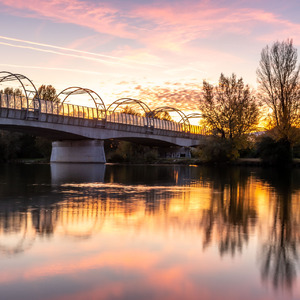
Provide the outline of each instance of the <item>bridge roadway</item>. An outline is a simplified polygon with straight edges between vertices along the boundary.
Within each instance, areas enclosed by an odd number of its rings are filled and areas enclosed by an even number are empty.
[[[174,122],[114,112],[105,112],[94,108],[75,105],[64,103],[54,103],[50,101],[38,100],[40,101],[29,100],[24,97],[11,96],[0,93],[0,129],[6,130],[23,132],[47,138],[53,141],[51,159],[52,162],[94,162],[105,163],[105,157],[103,141],[108,139],[127,140],[147,145],[163,147],[177,146],[180,147],[189,147],[196,146],[204,142],[204,135],[199,126],[188,125]]]

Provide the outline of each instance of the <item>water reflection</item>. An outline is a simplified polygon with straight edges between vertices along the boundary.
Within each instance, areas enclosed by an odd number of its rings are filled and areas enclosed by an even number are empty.
[[[265,280],[270,280],[275,288],[282,286],[290,288],[297,277],[296,267],[299,261],[300,227],[300,213],[299,192],[298,194],[300,178],[298,172],[291,173],[284,170],[280,173],[268,170],[261,174],[261,179],[268,182],[270,185],[268,204],[270,214],[268,228],[269,233],[267,240],[262,243],[261,258],[261,266],[262,278]]]
[[[134,167],[111,165],[72,165],[56,164],[49,166],[14,166],[9,169],[5,167],[0,169],[0,259],[7,257],[23,257],[29,262],[31,253],[35,253],[45,261],[61,260],[68,256],[69,263],[78,266],[70,268],[78,275],[88,271],[87,277],[92,281],[93,272],[115,273],[106,287],[116,284],[115,271],[121,267],[128,276],[152,276],[151,284],[146,279],[140,285],[149,290],[154,281],[157,285],[148,300],[163,295],[164,289],[170,293],[170,298],[179,299],[183,297],[191,299],[206,287],[211,295],[201,299],[223,299],[225,290],[236,289],[236,297],[231,295],[228,299],[238,299],[246,293],[235,282],[244,278],[243,287],[251,280],[251,274],[261,274],[262,280],[275,288],[291,289],[299,285],[298,267],[299,263],[300,223],[300,170],[279,173],[271,170],[240,168],[217,168],[174,166],[138,166]],[[178,283],[188,279],[190,293],[175,289],[171,279],[165,279],[177,274]],[[223,286],[219,295],[210,285],[219,284],[225,278],[232,279],[233,285]],[[257,298],[250,294],[245,299],[260,299],[267,298],[261,287],[252,285],[251,289],[261,296]],[[76,265],[76,261],[85,259],[95,262]],[[38,261],[34,262],[37,273],[43,266]],[[222,259],[229,265],[224,275]],[[116,263],[107,266],[103,257]],[[162,279],[166,286],[160,285],[157,276]],[[95,261],[95,252],[101,255]],[[127,298],[120,291],[120,298]],[[61,270],[60,274],[70,275]],[[113,296],[102,297],[110,300]],[[79,246],[80,251],[73,254]],[[75,255],[73,260],[69,253]],[[0,287],[2,274],[0,270]],[[81,291],[86,298],[88,294]],[[43,269],[48,275],[48,269]],[[5,270],[9,274],[13,271]]]
[[[213,236],[216,236],[218,241],[220,254],[221,256],[228,253],[234,255],[237,251],[242,252],[243,244],[248,242],[250,231],[255,227],[257,216],[257,210],[254,196],[255,192],[255,188],[251,183],[250,173],[245,171],[245,169],[235,168],[231,169],[215,169],[211,170],[212,186],[210,198],[210,204],[208,208],[203,211],[203,216],[201,224],[205,233],[204,247],[207,247],[212,241]]]

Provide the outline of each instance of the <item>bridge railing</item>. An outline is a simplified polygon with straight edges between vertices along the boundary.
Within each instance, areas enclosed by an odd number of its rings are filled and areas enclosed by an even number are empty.
[[[124,124],[136,126],[140,126],[145,127],[143,126],[148,126],[148,122],[147,118],[140,116],[122,113],[109,111],[108,110],[106,118],[106,122],[116,123],[120,124]]]
[[[95,108],[88,107],[75,105],[67,103],[57,103],[50,101],[48,101],[40,100],[40,113],[45,114],[63,116],[75,118],[88,119],[96,119],[100,117],[102,120],[101,115],[105,115],[102,111],[98,110]]]
[[[187,125],[180,123],[155,118],[151,118],[142,116],[102,110],[90,107],[77,105],[66,103],[55,102],[35,99],[29,100],[25,97],[13,95],[0,94],[0,116],[4,117],[19,118],[35,118],[41,121],[62,123],[72,125],[94,126],[99,122],[104,126],[112,127],[113,124],[128,125],[126,128],[127,131],[130,125],[133,128],[142,128],[150,132],[159,131],[161,135],[164,131],[185,134],[200,135],[204,135],[205,131],[199,126],[191,125]],[[67,118],[67,122],[63,121],[65,116]],[[87,122],[79,122],[79,120],[86,120]]]
[[[194,134],[199,134],[204,135],[205,131],[202,127],[194,125],[187,126],[184,124],[166,120],[154,118],[148,118],[141,116],[121,113],[115,112],[107,112],[106,122],[108,122],[138,126],[146,126],[150,128],[179,132],[188,132]]]

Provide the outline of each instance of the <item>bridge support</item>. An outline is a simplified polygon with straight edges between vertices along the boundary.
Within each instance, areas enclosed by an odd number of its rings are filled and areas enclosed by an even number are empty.
[[[69,140],[67,141],[58,141],[52,142],[52,150],[50,162],[68,163],[106,163],[104,148],[104,140]]]

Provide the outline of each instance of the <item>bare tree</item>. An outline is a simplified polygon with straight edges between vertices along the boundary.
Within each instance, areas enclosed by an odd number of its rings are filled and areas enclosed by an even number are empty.
[[[255,130],[259,120],[259,107],[248,85],[244,85],[242,78],[237,79],[235,73],[230,77],[226,77],[221,73],[218,86],[214,86],[205,81],[203,83],[203,90],[200,101],[200,108],[203,119],[203,125],[215,135],[219,136],[225,139],[229,139],[233,140],[241,137]]]
[[[296,132],[298,131],[295,128],[300,126],[300,98],[299,77],[300,65],[297,65],[297,49],[293,47],[293,41],[288,39],[287,41],[274,43],[270,49],[268,45],[261,51],[261,58],[257,72],[260,94],[261,99],[265,102],[272,111],[270,116],[271,126],[274,130],[277,140],[283,139],[291,144],[295,143]]]

